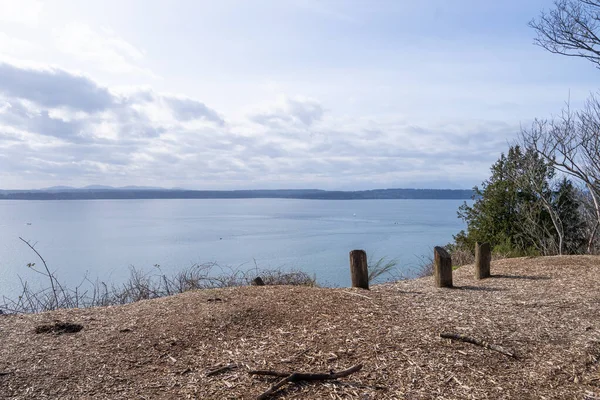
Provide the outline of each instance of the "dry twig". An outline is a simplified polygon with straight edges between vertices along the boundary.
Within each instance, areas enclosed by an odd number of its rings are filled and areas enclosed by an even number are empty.
[[[359,364],[346,370],[335,373],[305,373],[293,372],[289,373],[266,370],[256,370],[248,372],[253,375],[256,375],[285,377],[255,399],[259,400],[263,400],[267,399],[283,386],[288,383],[294,383],[302,381],[314,381],[333,380],[345,377],[362,369],[362,364]]]
[[[483,347],[500,353],[512,358],[517,358],[514,352],[497,345],[491,344],[485,341],[474,338],[463,334],[449,333],[441,333],[439,337],[443,338],[461,341],[469,343]]]
[[[348,291],[342,291],[343,293],[359,297],[365,298],[371,300],[372,300],[372,298],[368,296],[357,293],[352,292]]]

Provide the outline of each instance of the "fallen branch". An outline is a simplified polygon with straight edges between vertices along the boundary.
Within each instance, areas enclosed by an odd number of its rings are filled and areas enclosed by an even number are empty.
[[[302,381],[315,381],[334,380],[345,377],[362,369],[362,364],[359,364],[346,370],[335,373],[305,373],[293,372],[289,373],[266,370],[259,370],[249,371],[249,373],[253,375],[274,376],[281,377],[285,376],[285,378],[279,381],[266,391],[257,397],[256,400],[263,400],[267,399],[283,386],[289,383],[294,383]]]
[[[500,353],[512,358],[517,358],[514,352],[497,345],[491,344],[485,341],[474,338],[463,334],[449,333],[440,333],[440,337],[448,339],[456,340],[480,346]]]
[[[293,374],[293,372],[280,372],[269,370],[252,370],[248,373],[252,375],[267,376],[287,377]]]

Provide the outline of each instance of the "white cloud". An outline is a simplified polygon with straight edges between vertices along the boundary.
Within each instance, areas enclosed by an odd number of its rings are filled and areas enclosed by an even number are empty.
[[[504,148],[506,138],[516,132],[516,127],[487,121],[447,121],[417,125],[398,117],[380,118],[337,116],[319,100],[298,96],[281,96],[275,101],[261,106],[240,119],[224,116],[198,100],[144,89],[121,93],[102,86],[90,78],[57,69],[34,70],[0,63],[0,152],[2,159],[3,187],[22,187],[24,176],[37,187],[68,183],[76,185],[98,183],[119,185],[142,184],[212,189],[277,187],[365,188],[403,186],[416,182],[459,182],[459,186],[468,187],[484,178],[487,168]]]
[[[102,110],[110,106],[114,99],[107,89],[100,86],[90,79],[80,75],[76,75],[63,70],[52,68],[43,69],[25,68],[0,62],[0,92],[7,96],[30,101],[46,107],[58,107],[65,106],[70,108],[92,112]]]
[[[3,32],[0,32],[0,53],[2,58],[6,58],[8,56],[16,56],[16,57],[25,55],[35,50],[36,46],[32,43],[28,41],[12,37]]]
[[[308,127],[321,120],[325,111],[320,103],[313,99],[301,97],[296,97],[292,98],[284,96],[280,96],[276,102],[259,106],[249,112],[249,118],[256,123],[267,126],[294,126]]]
[[[82,60],[93,63],[96,67],[111,73],[120,74],[142,73],[148,76],[156,77],[151,71],[139,65],[145,55],[143,51],[120,37],[110,28],[102,28],[99,32],[82,23],[72,23],[54,31],[55,42],[58,50]]]
[[[43,9],[43,3],[38,0],[0,0],[0,21],[14,23],[23,24],[29,26],[36,26],[38,22]]]
[[[16,187],[26,178],[33,187],[63,183],[154,184],[200,188],[302,186],[330,188],[401,186],[417,182],[454,182],[466,188],[478,183],[518,129],[518,122],[559,110],[570,93],[574,102],[585,98],[597,83],[597,73],[590,64],[552,55],[530,45],[531,37],[523,23],[540,11],[537,5],[515,0],[500,2],[449,1],[418,2],[317,0],[210,2],[182,0],[175,11],[170,3],[158,0],[119,2],[63,0],[44,3],[33,0],[0,0],[0,87],[0,185]],[[166,79],[150,79],[158,70]]]
[[[170,108],[175,118],[181,121],[206,120],[223,124],[224,122],[222,118],[215,112],[199,101],[183,97],[173,96],[163,96],[162,99]]]

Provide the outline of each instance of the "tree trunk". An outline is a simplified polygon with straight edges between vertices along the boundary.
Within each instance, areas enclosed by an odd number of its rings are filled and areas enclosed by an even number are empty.
[[[597,222],[593,230],[588,243],[588,253],[592,252],[593,241],[594,242],[597,231],[598,224],[600,224],[600,208],[594,189],[591,184],[587,183],[587,186],[594,203],[595,210],[596,212]]]

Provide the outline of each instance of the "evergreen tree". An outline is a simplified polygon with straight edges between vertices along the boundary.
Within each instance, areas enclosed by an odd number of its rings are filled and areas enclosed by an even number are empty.
[[[491,177],[482,183],[482,187],[474,187],[474,203],[471,207],[465,202],[459,209],[459,216],[467,223],[468,231],[459,233],[455,238],[459,246],[474,247],[475,242],[489,242],[493,248],[502,244],[514,247],[520,236],[519,227],[522,222],[518,213],[519,203],[525,194],[519,192],[513,177],[519,167],[522,156],[519,146],[509,148],[508,155],[502,154],[498,160],[491,168]]]
[[[481,188],[475,187],[472,207],[464,203],[460,208],[458,214],[467,224],[467,232],[461,231],[455,238],[456,246],[473,250],[475,242],[489,242],[495,251],[509,255],[574,253],[578,251],[583,242],[582,223],[575,189],[569,180],[563,178],[554,188],[552,182],[556,171],[534,151],[530,149],[524,152],[519,146],[511,146],[506,156],[502,154],[496,163],[492,165],[490,178],[482,183]]]

